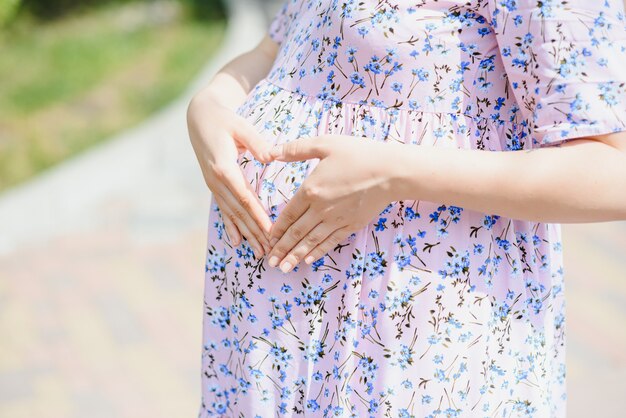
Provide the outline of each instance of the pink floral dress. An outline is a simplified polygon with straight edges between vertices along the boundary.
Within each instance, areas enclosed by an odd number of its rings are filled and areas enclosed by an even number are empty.
[[[438,202],[419,200],[394,201],[368,224],[309,266],[302,262],[288,274],[269,266],[265,257],[255,260],[247,240],[234,247],[225,233],[220,210],[212,199],[206,253],[201,416],[238,417],[565,417],[566,396],[564,282],[560,225],[513,219]],[[551,146],[573,138],[626,129],[626,33],[622,0],[287,0],[271,24],[269,34],[281,47],[270,73],[255,86],[237,112],[254,124],[272,145],[321,134],[352,135],[364,140],[405,143],[407,147],[446,147],[508,152]],[[319,160],[262,164],[246,151],[237,160],[273,221]],[[507,178],[508,187],[523,187],[524,178]],[[528,167],[528,174],[536,177],[543,167]]]

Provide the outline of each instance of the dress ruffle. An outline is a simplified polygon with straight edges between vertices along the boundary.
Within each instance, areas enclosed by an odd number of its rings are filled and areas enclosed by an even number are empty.
[[[200,417],[225,416],[266,417],[300,411],[308,415],[368,416],[373,401],[380,409],[388,398],[396,411],[408,408],[415,417],[427,416],[434,407],[428,395],[449,393],[445,404],[468,411],[481,401],[490,404],[507,400],[514,405],[528,386],[549,388],[564,378],[563,276],[559,225],[511,219],[429,201],[407,200],[392,202],[369,225],[351,235],[332,251],[309,266],[302,263],[286,274],[267,265],[265,259],[253,260],[247,240],[234,248],[227,238],[219,209],[212,199],[206,265],[203,377],[205,381]],[[501,150],[507,145],[507,126],[463,115],[387,109],[348,103],[328,108],[330,102],[293,93],[265,79],[258,83],[238,111],[272,144],[289,142],[300,137],[328,134],[357,135],[369,140],[406,142],[407,146],[436,146],[470,148],[479,132],[485,132],[484,149]],[[237,161],[273,221],[314,168],[317,160],[260,163],[246,150]],[[560,393],[548,393],[542,397],[546,410]]]
[[[561,225],[506,218],[449,205],[421,200],[392,201],[383,214],[387,224],[394,223],[394,233],[376,237],[376,244],[372,240],[372,231],[381,229],[378,218],[356,235],[362,239],[354,245],[365,253],[373,248],[394,249],[385,256],[394,260],[406,257],[407,249],[393,243],[399,238],[414,240],[419,250],[411,249],[419,262],[415,263],[415,268],[442,276],[448,275],[458,267],[440,268],[441,260],[452,257],[456,262],[482,246],[482,250],[489,253],[489,261],[481,265],[473,264],[469,276],[482,278],[471,283],[496,300],[505,300],[509,290],[522,295],[528,309],[522,309],[519,314],[538,325],[543,324],[545,308],[550,305],[548,291],[562,275],[548,267],[560,268],[562,259],[560,251]],[[486,119],[459,114],[426,112],[403,109],[393,109],[350,103],[334,103],[289,91],[264,78],[255,87],[237,113],[251,122],[272,145],[290,142],[298,138],[332,134],[358,136],[358,140],[395,141],[411,146],[431,146],[501,151],[509,145],[511,140],[507,134],[515,129],[512,124],[496,124]],[[274,161],[264,164],[255,159],[248,150],[237,159],[245,177],[257,193],[266,210],[274,220],[318,163],[317,159],[293,162]],[[449,235],[453,240],[449,246],[445,243]],[[530,309],[541,304],[543,309]],[[530,143],[522,143],[522,147],[530,147]]]
[[[237,109],[237,113],[247,115],[259,130],[265,133],[268,140],[275,144],[295,138],[331,134],[352,135],[382,141],[389,141],[426,146],[436,146],[469,149],[482,149],[490,151],[508,151],[534,148],[525,125],[461,113],[427,111],[403,107],[395,108],[317,98],[286,89],[268,78],[264,78],[255,85],[242,105]]]

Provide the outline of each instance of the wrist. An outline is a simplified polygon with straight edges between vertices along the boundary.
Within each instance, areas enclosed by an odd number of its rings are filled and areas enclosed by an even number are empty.
[[[393,202],[407,199],[411,199],[410,186],[411,171],[410,168],[413,164],[413,153],[415,150],[411,145],[395,143],[387,143],[385,158],[384,161],[388,161],[387,167],[388,197],[392,203]]]
[[[206,114],[207,110],[215,109],[213,108],[218,107],[224,107],[224,104],[220,103],[215,93],[207,88],[205,88],[194,95],[189,104],[189,110],[193,113],[198,112]]]

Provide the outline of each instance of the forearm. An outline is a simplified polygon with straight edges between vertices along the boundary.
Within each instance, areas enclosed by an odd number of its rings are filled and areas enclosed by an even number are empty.
[[[220,69],[212,78],[206,86],[197,93],[192,100],[191,105],[203,105],[207,100],[213,101],[234,110],[242,103],[249,92],[262,78],[266,77],[274,62],[277,51],[277,46],[267,35],[255,48],[234,58]]]
[[[569,223],[626,220],[626,155],[624,151],[598,141],[582,140],[573,140],[558,147],[546,147],[537,149],[501,152],[416,146],[407,148],[405,144],[392,144],[404,147],[394,152],[393,192],[397,199],[412,199],[440,202],[486,213],[518,219],[540,222]],[[621,136],[618,141],[625,141],[625,137]]]

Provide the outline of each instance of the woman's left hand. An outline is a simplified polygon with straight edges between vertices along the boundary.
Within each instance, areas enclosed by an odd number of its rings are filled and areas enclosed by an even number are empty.
[[[271,228],[269,237],[272,248],[268,255],[270,266],[280,265],[282,272],[288,272],[303,259],[309,264],[320,258],[351,234],[367,225],[394,200],[394,162],[393,153],[398,151],[392,144],[365,138],[342,135],[323,135],[312,138],[302,138],[276,146],[272,151],[273,159],[281,161],[298,161],[319,158],[319,163],[304,181],[284,208]]]

